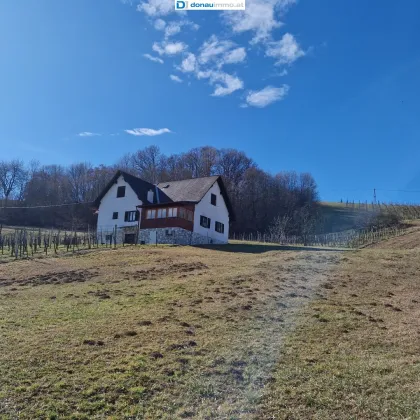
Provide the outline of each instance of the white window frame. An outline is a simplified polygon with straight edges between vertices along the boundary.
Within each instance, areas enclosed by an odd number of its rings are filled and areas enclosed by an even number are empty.
[[[172,218],[177,217],[177,208],[168,208],[167,216],[168,218]]]
[[[159,210],[158,208],[157,218],[159,219],[166,218],[167,216],[167,209],[165,208],[160,208]]]

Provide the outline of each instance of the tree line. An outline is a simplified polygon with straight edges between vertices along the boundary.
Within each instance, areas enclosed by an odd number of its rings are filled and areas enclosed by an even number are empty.
[[[274,224],[280,223],[286,234],[300,235],[316,229],[318,195],[316,182],[310,174],[287,171],[271,174],[260,168],[255,161],[244,153],[235,149],[217,149],[211,146],[194,148],[185,153],[166,155],[156,146],[150,146],[135,152],[127,154],[113,165],[103,165],[95,166],[85,162],[75,163],[69,166],[55,165],[43,165],[33,161],[26,164],[20,160],[0,161],[0,224],[78,229],[96,225],[96,218],[92,206],[93,202],[110,180],[116,170],[120,169],[153,183],[214,175],[222,175],[237,218],[231,225],[232,232],[265,232]]]

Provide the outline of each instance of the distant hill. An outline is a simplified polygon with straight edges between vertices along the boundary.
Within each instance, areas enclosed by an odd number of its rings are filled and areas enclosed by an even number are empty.
[[[320,220],[318,227],[318,232],[323,233],[340,232],[352,229],[357,229],[365,227],[376,215],[392,214],[397,215],[402,220],[409,220],[420,219],[420,206],[416,205],[394,204],[384,204],[386,203],[371,205],[373,204],[353,203],[320,202],[319,206]]]
[[[346,230],[361,228],[364,222],[374,214],[379,212],[379,209],[376,205],[374,209],[371,204],[367,206],[364,204],[354,203],[356,204],[350,203],[347,205],[346,203],[324,202],[320,202],[320,215],[321,221],[319,227],[319,231],[326,233],[347,231]]]

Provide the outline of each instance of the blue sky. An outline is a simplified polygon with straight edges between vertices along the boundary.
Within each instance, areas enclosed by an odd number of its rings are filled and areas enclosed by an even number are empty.
[[[420,201],[420,193],[405,193],[392,190],[420,190],[420,24],[420,4],[415,0],[394,1],[272,0],[247,0],[246,12],[191,11],[187,13],[174,12],[173,1],[73,0],[69,2],[49,0],[2,0],[0,6],[0,160],[18,157],[26,161],[36,159],[44,163],[66,164],[77,161],[111,164],[124,154],[155,143],[166,153],[182,152],[197,146],[233,147],[244,151],[268,171],[294,170],[311,172],[318,183],[322,199],[330,200],[349,199],[371,200],[373,187],[377,187],[379,200]]]

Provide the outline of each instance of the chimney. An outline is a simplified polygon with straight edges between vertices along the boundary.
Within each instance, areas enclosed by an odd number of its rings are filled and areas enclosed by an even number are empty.
[[[147,194],[147,198],[148,202],[153,203],[154,195],[154,193],[152,189],[150,189]]]

